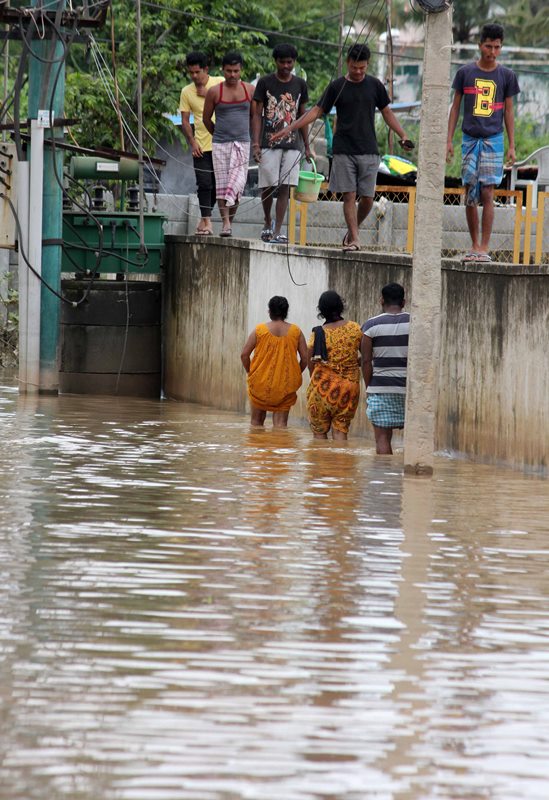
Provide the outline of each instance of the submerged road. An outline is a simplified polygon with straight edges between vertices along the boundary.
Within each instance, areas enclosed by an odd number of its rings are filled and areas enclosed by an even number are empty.
[[[252,433],[244,416],[173,402],[71,396],[24,398],[7,382],[0,390],[1,460],[0,479],[0,796],[2,800],[244,800],[547,800],[549,783],[549,558],[547,481],[506,470],[438,458],[433,479],[402,478],[402,454],[379,458],[364,439],[341,444],[313,441],[305,428]]]

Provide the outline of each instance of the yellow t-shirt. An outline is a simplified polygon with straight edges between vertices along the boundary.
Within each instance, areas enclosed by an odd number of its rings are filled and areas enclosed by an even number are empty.
[[[202,121],[205,97],[198,96],[195,84],[191,83],[182,89],[181,93],[179,110],[182,112],[192,113],[194,117],[194,135],[197,143],[204,153],[212,150],[212,137],[205,127]],[[223,82],[224,77],[210,76],[206,85],[206,90],[208,90],[213,86]]]

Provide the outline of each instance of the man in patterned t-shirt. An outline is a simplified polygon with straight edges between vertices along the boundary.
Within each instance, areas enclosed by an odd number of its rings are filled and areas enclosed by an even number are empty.
[[[300,140],[302,138],[306,157],[309,158],[308,127],[302,128],[300,137],[294,133],[288,139],[273,146],[271,142],[273,134],[286,128],[304,114],[308,98],[307,84],[303,79],[294,75],[293,71],[298,55],[296,48],[290,44],[279,44],[272,49],[277,71],[258,80],[253,97],[252,118],[252,152],[254,159],[259,166],[258,170],[264,216],[264,225],[261,235],[263,242],[284,243],[288,241],[281,231],[288,205],[290,186],[297,186],[301,156]],[[270,216],[275,190],[277,194],[274,224]]]
[[[472,242],[471,248],[463,260],[469,262],[490,262],[491,258],[488,251],[494,216],[494,190],[501,182],[503,175],[504,140],[503,131],[504,125],[508,136],[507,162],[512,165],[515,160],[514,121],[513,99],[520,91],[516,76],[511,70],[498,64],[497,57],[501,51],[504,35],[503,27],[498,24],[485,24],[481,30],[479,47],[480,57],[478,61],[465,65],[457,71],[453,84],[455,92],[448,120],[447,161],[452,160],[454,153],[452,141],[459,117],[462,98],[464,99],[462,157],[462,181],[466,189],[466,218]],[[483,208],[481,227],[479,223],[477,207],[480,202]]]

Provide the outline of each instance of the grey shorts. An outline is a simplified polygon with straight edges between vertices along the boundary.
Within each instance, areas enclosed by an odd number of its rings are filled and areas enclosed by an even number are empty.
[[[273,187],[281,185],[297,186],[298,181],[301,157],[301,151],[296,149],[265,148],[261,150],[261,160],[259,164],[258,175],[258,188],[264,188]]]
[[[375,187],[380,159],[379,155],[369,154],[358,155],[334,154],[329,187],[330,191],[339,193],[354,192],[358,195],[373,198],[375,193]]]

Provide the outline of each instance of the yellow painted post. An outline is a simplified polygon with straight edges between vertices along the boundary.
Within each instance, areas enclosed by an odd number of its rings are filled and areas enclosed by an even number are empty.
[[[513,263],[517,264],[520,263],[520,245],[522,221],[522,192],[518,191],[512,191],[515,198],[515,214],[514,237]]]
[[[300,201],[300,237],[299,239],[300,245],[305,246],[307,238],[307,224],[308,208],[308,204]]]
[[[290,194],[289,208],[288,231],[288,239],[290,244],[295,244],[296,236],[296,224],[297,204],[294,195],[294,190],[292,187]]]
[[[530,261],[531,245],[532,212],[532,200],[533,188],[531,184],[528,184],[526,188],[526,204],[525,223],[524,242],[523,265],[529,265]]]
[[[545,199],[549,196],[549,192],[538,192],[538,202],[537,215],[536,236],[535,264],[541,265],[542,261],[542,252],[544,236],[544,211]]]
[[[408,207],[407,230],[406,252],[411,253],[413,252],[414,233],[415,225],[415,211],[416,191],[416,187],[409,187],[408,192]]]

